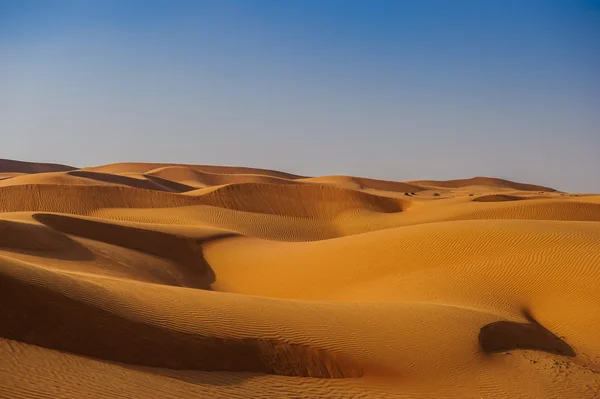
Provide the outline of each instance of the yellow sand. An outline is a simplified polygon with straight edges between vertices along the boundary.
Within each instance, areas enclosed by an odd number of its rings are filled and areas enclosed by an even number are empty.
[[[394,182],[346,176],[305,177],[261,169],[137,163],[108,165],[84,170],[3,161],[0,165],[0,398],[597,398],[600,392],[600,196],[575,196],[545,187],[486,178],[447,181]]]

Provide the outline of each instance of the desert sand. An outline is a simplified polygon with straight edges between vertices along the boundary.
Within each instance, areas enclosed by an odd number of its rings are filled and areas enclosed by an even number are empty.
[[[257,168],[172,164],[124,163],[80,169],[68,166],[0,160],[0,398],[535,398],[600,398],[600,195],[572,195],[551,188],[484,177],[460,180],[395,182],[347,176],[308,177]]]

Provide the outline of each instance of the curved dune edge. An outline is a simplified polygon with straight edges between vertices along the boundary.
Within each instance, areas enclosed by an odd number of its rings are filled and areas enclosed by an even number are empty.
[[[314,177],[301,179],[301,181],[306,182],[322,184],[330,184],[342,187],[354,189],[368,189],[393,192],[408,192],[406,193],[423,191],[427,189],[417,185],[408,183],[382,180],[349,176],[321,176],[319,177]]]
[[[52,229],[40,225],[0,219],[0,249],[39,251],[49,252],[49,256],[56,256],[56,253],[62,250],[70,250],[80,247],[76,242],[64,235],[57,232]]]
[[[8,179],[26,174],[27,173],[17,172],[0,172],[0,180],[3,180]]]
[[[206,172],[189,167],[177,166],[169,166],[155,169],[144,174],[147,176],[152,176],[172,181],[191,183],[195,185],[208,186],[219,186],[229,184],[257,183],[274,184],[294,184],[299,182],[294,179],[285,178],[263,174],[251,174],[229,173],[212,173]]]
[[[200,273],[206,273],[206,265],[202,254],[201,243],[209,240],[232,236],[232,233],[222,232],[215,232],[214,236],[209,236],[202,239],[192,239],[187,237],[149,229],[145,229],[112,223],[53,214],[38,213],[33,215],[33,219],[57,231],[135,250],[172,260],[183,266],[196,270]]]
[[[104,209],[92,212],[93,216],[109,219],[161,225],[206,225],[234,231],[244,235],[278,241],[315,241],[340,237],[393,228],[452,221],[497,219],[555,221],[600,221],[600,207],[598,203],[585,201],[584,196],[577,200],[567,199],[530,199],[516,202],[504,201],[498,202],[476,203],[466,196],[463,202],[452,204],[436,206],[423,205],[418,198],[409,200],[410,205],[403,212],[391,213],[370,212],[362,208],[343,212],[332,219],[316,218],[311,219],[245,212],[209,206],[184,206],[175,208],[135,209]]]
[[[36,173],[59,172],[77,169],[71,166],[51,163],[31,162],[20,161],[5,159],[0,159],[0,173]]]
[[[1,314],[3,322],[0,326],[1,337],[96,358],[143,366],[176,369],[215,371],[249,372],[289,376],[324,378],[356,378],[362,375],[362,369],[351,361],[321,349],[316,349],[301,345],[266,339],[227,339],[212,337],[205,337],[169,330],[124,318],[88,303],[78,301],[44,286],[28,283],[7,274],[0,274],[0,302],[4,304]],[[59,331],[54,326],[61,326]]]
[[[118,163],[85,168],[84,170],[99,172],[118,174],[123,173],[146,173],[167,167],[183,167],[202,172],[220,174],[252,174],[272,176],[287,179],[295,179],[304,177],[289,173],[266,169],[246,167],[228,166],[202,165],[166,163],[147,163],[125,162],[123,163]]]
[[[234,210],[256,213],[315,218],[331,218],[343,211],[357,209],[385,213],[394,213],[401,212],[411,203],[405,200],[378,196],[348,189],[319,185],[276,185],[250,184],[227,185],[219,188],[202,196],[203,204]]]
[[[183,193],[195,189],[194,187],[153,176],[146,176],[142,175],[142,178],[136,178],[128,176],[80,170],[71,170],[73,171],[42,173],[36,174],[21,174],[1,183],[0,187],[4,187],[22,185],[55,185],[59,186],[82,185],[92,186],[103,185],[112,185],[151,190],[179,193]]]
[[[525,199],[524,197],[517,196],[513,195],[499,194],[491,194],[493,195],[488,195],[477,197],[472,201],[475,202],[494,202],[513,201],[517,201]]]
[[[542,186],[511,181],[503,179],[487,177],[474,177],[467,179],[460,179],[440,181],[441,180],[420,180],[408,181],[412,184],[446,188],[460,188],[472,186],[481,186],[501,188],[506,188],[523,191],[553,192],[558,191],[553,188]]]
[[[78,170],[67,172],[69,175],[109,184],[114,184],[143,189],[164,191],[180,193],[195,189],[187,185],[154,176],[145,176],[146,180],[132,178],[125,176],[106,173],[85,171],[86,170]]]
[[[0,212],[39,211],[88,215],[100,209],[109,208],[158,208],[179,207],[193,205],[205,205],[248,212],[307,218],[332,218],[340,213],[354,209],[386,213],[402,212],[411,202],[405,200],[378,196],[357,191],[329,186],[307,185],[277,185],[249,183],[223,186],[198,196],[178,195],[173,193],[121,186],[101,186],[69,185],[65,186],[47,185],[19,185],[0,188]]]
[[[518,349],[529,349],[543,351],[563,356],[574,357],[576,354],[572,347],[563,340],[541,325],[525,310],[525,316],[529,321],[526,323],[522,323],[507,321],[499,321],[485,325],[481,329],[478,337],[479,343],[483,351],[487,353],[503,352]]]
[[[60,171],[62,172],[53,172],[33,174],[26,173],[17,175],[9,179],[0,182],[0,187],[4,187],[22,185],[87,185],[94,184],[98,185],[107,183],[80,178],[72,175],[68,172]]]
[[[516,205],[513,201],[499,201],[500,206],[468,211],[454,217],[455,220],[479,219],[511,219],[534,220],[578,221],[600,221],[600,204],[588,202],[583,202],[563,200],[532,200],[516,201]]]

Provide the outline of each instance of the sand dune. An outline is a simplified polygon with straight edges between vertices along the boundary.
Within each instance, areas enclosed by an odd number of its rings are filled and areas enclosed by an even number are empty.
[[[4,181],[0,180],[0,187],[23,185],[86,185],[90,186],[103,185],[115,185],[152,190],[182,193],[193,190],[196,188],[181,183],[149,175],[142,175],[135,177],[77,170],[63,172],[56,172],[33,174],[21,174],[11,177],[10,181]]]
[[[54,185],[88,185],[96,183],[88,179],[81,178],[70,174],[70,172],[62,172],[53,172],[33,174],[19,174],[12,177],[8,180],[0,181],[0,187],[5,187],[23,185],[39,185],[43,184]],[[95,184],[103,184],[103,182],[98,182]]]
[[[342,187],[354,189],[369,189],[382,191],[401,192],[408,192],[406,193],[423,191],[425,189],[417,185],[401,182],[397,182],[349,176],[322,176],[320,177],[316,177],[301,179],[305,182],[312,182],[329,184]]]
[[[524,197],[517,196],[515,195],[497,194],[493,194],[491,195],[486,195],[477,197],[472,201],[479,202],[493,202],[512,201],[516,201],[524,199]]]
[[[143,173],[147,173],[169,167],[183,167],[205,173],[220,174],[254,174],[270,176],[286,179],[294,179],[301,178],[302,176],[271,170],[256,168],[243,167],[225,166],[201,165],[174,164],[162,163],[117,163],[112,164],[86,168],[86,170],[98,172],[117,174],[130,172]]]
[[[193,197],[183,196],[165,192],[114,185],[68,185],[28,184],[26,185],[13,185],[1,188],[2,192],[0,199],[0,212],[31,211],[41,211],[67,213],[86,215],[97,209],[110,208],[154,208],[172,206],[194,205],[199,201]]]
[[[229,184],[250,183],[292,184],[297,182],[293,179],[278,177],[267,174],[229,173],[210,173],[195,169],[191,167],[171,166],[148,171],[146,175],[154,176],[191,185],[198,187],[217,186]]]
[[[71,166],[50,163],[28,162],[5,159],[0,159],[0,173],[37,173],[54,172],[74,170],[75,168]]]
[[[15,172],[8,172],[4,173],[0,172],[0,180],[2,180],[15,177],[18,176],[22,175],[25,173]]]
[[[356,191],[323,185],[278,185],[256,184],[240,184],[224,186],[201,197],[203,204],[224,208],[255,213],[282,215],[294,217],[317,218],[325,219],[334,217],[343,212],[355,209],[387,213],[401,212],[409,203],[408,201],[377,196]]]
[[[569,196],[545,187],[484,177],[449,181],[394,182],[347,176],[303,177],[275,171],[250,168],[194,165],[125,163],[75,170],[1,161],[0,192],[0,398],[462,398],[600,398],[600,343],[598,339],[600,302],[600,195]]]
[[[411,181],[410,183],[427,186],[440,187],[452,189],[473,186],[480,186],[496,188],[506,188],[523,191],[534,191],[555,192],[556,190],[551,188],[537,185],[520,183],[497,178],[481,177],[475,177],[468,179],[460,179],[444,181],[426,180]]]
[[[153,208],[180,207],[188,205],[203,205],[245,212],[317,219],[330,219],[341,213],[354,210],[389,213],[400,212],[411,203],[406,200],[377,196],[361,192],[329,186],[305,185],[250,184],[226,185],[199,195],[187,196],[114,185],[106,186],[96,186],[74,185],[60,186],[43,184],[39,185],[15,185],[3,188],[0,200],[0,212],[36,211],[35,210],[87,215],[97,210],[109,208]]]

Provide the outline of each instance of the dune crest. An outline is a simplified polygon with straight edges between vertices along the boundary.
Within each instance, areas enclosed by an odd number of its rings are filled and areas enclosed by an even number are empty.
[[[71,166],[51,163],[28,162],[5,159],[0,159],[0,173],[38,173],[57,172],[73,170],[77,168]]]
[[[296,175],[289,173],[257,168],[229,166],[199,165],[181,164],[158,163],[120,163],[84,168],[89,171],[117,174],[126,173],[149,173],[158,169],[169,167],[184,167],[201,172],[217,174],[254,174],[271,176],[286,179],[291,179],[302,178],[303,176]]]
[[[473,186],[482,186],[498,188],[505,188],[523,191],[532,191],[555,192],[556,190],[551,188],[537,185],[521,183],[511,181],[503,179],[487,177],[475,177],[467,179],[459,179],[443,181],[429,180],[423,180],[411,181],[410,183],[421,185],[454,189],[459,188]]]

